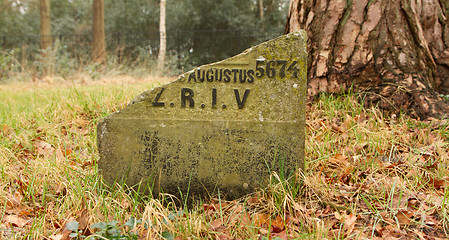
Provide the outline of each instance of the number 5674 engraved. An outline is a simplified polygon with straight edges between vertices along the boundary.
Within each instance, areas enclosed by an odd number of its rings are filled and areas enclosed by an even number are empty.
[[[261,60],[257,59],[259,60],[256,60],[256,77],[260,78],[265,76],[272,78],[279,76],[280,78],[284,78],[286,76],[286,72],[292,72],[291,76],[294,78],[298,78],[298,73],[299,69],[296,66],[298,62],[294,61],[290,62],[286,60],[270,60],[272,61]]]

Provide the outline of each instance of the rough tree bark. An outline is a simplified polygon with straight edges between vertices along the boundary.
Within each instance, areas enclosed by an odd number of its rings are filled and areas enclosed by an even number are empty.
[[[40,34],[41,48],[44,49],[50,48],[52,44],[51,32],[50,15],[50,0],[40,0]]]
[[[166,0],[160,0],[160,22],[159,26],[160,38],[160,46],[159,50],[157,66],[156,75],[161,75],[164,65],[165,61],[166,49],[166,20]]]
[[[92,57],[93,61],[99,62],[101,63],[106,61],[105,44],[104,20],[104,0],[93,0],[93,4],[92,6],[93,12],[92,35]]]
[[[402,110],[415,117],[424,118],[430,117],[447,118],[449,113],[449,104],[438,97],[439,93],[449,94],[449,1],[445,0],[292,0],[285,32],[291,32],[306,28],[308,35],[308,95],[314,96],[321,92],[334,92],[345,91],[352,87],[358,92],[362,92],[367,105],[377,104],[380,108],[393,112]]]

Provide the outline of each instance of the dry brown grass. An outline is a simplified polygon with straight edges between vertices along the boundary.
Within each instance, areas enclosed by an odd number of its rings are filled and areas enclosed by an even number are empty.
[[[0,230],[2,238],[62,239],[77,238],[111,237],[114,231],[124,239],[266,239],[385,239],[412,238],[416,239],[445,238],[449,228],[448,198],[449,128],[448,122],[438,120],[418,121],[402,116],[385,116],[375,108],[365,110],[357,101],[357,95],[324,95],[307,108],[306,171],[297,171],[302,180],[301,184],[280,181],[275,173],[272,177],[273,182],[267,189],[234,201],[221,201],[218,195],[197,203],[190,209],[177,207],[167,194],[158,199],[148,199],[122,186],[112,189],[105,187],[97,173],[97,160],[95,126],[101,118],[125,106],[134,96],[156,84],[171,79],[140,79],[118,76],[113,78],[70,82],[59,79],[25,83],[16,82],[0,86],[0,193],[2,210]],[[75,234],[72,225],[76,222],[81,232]]]

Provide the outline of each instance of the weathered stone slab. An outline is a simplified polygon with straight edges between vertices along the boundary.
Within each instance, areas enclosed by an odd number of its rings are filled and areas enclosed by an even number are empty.
[[[215,63],[199,67],[182,75],[175,81],[143,93],[132,101],[126,108],[107,117],[98,126],[99,167],[106,182],[124,181],[129,185],[134,185],[143,180],[158,191],[179,195],[180,191],[191,196],[214,195],[220,188],[220,193],[228,198],[240,197],[266,185],[273,170],[283,177],[293,176],[296,170],[304,167],[304,144],[306,77],[306,33],[297,32],[260,44],[234,57]]]

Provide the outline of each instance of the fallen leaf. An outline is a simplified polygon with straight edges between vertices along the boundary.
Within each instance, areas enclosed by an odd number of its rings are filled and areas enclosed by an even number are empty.
[[[348,160],[348,157],[345,156],[341,154],[335,154],[334,159],[341,163],[341,164],[346,165],[346,166],[350,164],[347,160]]]
[[[434,155],[436,148],[435,144],[434,144],[424,147],[421,148],[417,150],[417,151],[423,155],[430,156]]]
[[[52,187],[55,192],[56,195],[59,196],[61,195],[64,196],[67,194],[67,190],[66,186],[61,184],[62,185],[53,185]]]
[[[398,238],[400,238],[402,236],[402,232],[398,229],[395,227],[391,225],[388,225],[381,229],[381,235],[383,239],[391,239],[391,237]]]
[[[263,213],[256,213],[254,216],[255,222],[257,227],[262,227],[263,225],[267,225],[267,220],[268,222],[269,216],[267,214]]]
[[[428,161],[423,164],[424,166],[424,168],[428,169],[426,170],[438,169],[439,163],[437,160],[433,161],[431,164],[430,161]]]
[[[206,211],[215,211],[216,209],[216,207],[212,204],[203,204],[203,210]]]
[[[243,220],[242,215],[245,215],[244,209],[242,205],[240,204],[236,204],[236,205],[230,208],[229,213],[230,218],[228,219],[227,224],[228,222],[227,226],[232,227],[240,220],[241,221]]]
[[[235,206],[231,208],[230,212],[233,214],[237,214],[243,212],[244,208],[242,204],[236,204]]]
[[[247,202],[249,204],[255,204],[259,202],[259,198],[256,197],[252,197],[248,199]]]
[[[79,217],[75,220],[79,223],[78,228],[78,230],[82,232],[82,235],[87,236],[91,235],[91,233],[88,227],[89,226],[88,221],[88,213],[87,209],[83,209],[78,213]]]
[[[13,195],[8,194],[7,199],[7,206],[13,207],[16,206],[20,205],[22,201],[23,197],[21,193],[17,191],[15,191]]]
[[[47,156],[51,156],[54,152],[54,149],[51,144],[50,144],[46,142],[41,140],[38,140],[33,143],[35,144],[33,144],[36,150],[36,153],[45,157]]]
[[[334,168],[342,168],[346,166],[349,166],[350,164],[347,157],[341,154],[335,154],[335,156],[334,157],[330,157],[328,161],[329,161],[329,163],[333,165]]]
[[[0,133],[5,136],[7,136],[11,134],[11,132],[12,134],[14,130],[9,126],[5,124],[1,125],[0,129]]]
[[[333,229],[328,232],[328,236],[332,239],[341,239],[343,236],[342,229],[336,228],[337,229]]]
[[[446,180],[434,179],[432,179],[431,182],[433,182],[433,186],[438,190],[446,188],[448,184]]]
[[[338,133],[343,133],[343,131],[336,123],[332,123],[331,127],[332,129],[333,130]]]
[[[71,218],[67,219],[63,225],[61,234],[63,235],[62,239],[60,240],[69,240],[71,239],[69,235],[72,233],[72,230],[68,230],[73,228],[74,222],[76,222],[76,221],[73,217],[69,217]]]
[[[323,211],[322,214],[324,215],[329,214],[332,210],[331,206],[329,205],[327,205]],[[338,214],[338,217],[339,215],[337,211],[336,214]]]
[[[245,213],[244,211],[241,215],[241,219],[240,219],[242,224],[246,226],[247,226],[251,225],[251,221],[249,213],[245,211]]]
[[[339,212],[335,212],[334,215],[334,216],[337,220],[341,221],[343,217]]]
[[[407,202],[407,206],[408,210],[415,210],[419,209],[420,204],[419,200],[413,197],[409,198]]]
[[[348,214],[350,215],[345,215],[344,220],[344,229],[346,230],[345,235],[345,236],[349,236],[352,232],[354,229],[357,218],[353,213]]]
[[[31,208],[27,206],[21,205],[22,206],[17,206],[13,208],[9,209],[6,209],[5,212],[11,215],[26,216],[30,215],[35,209]]]
[[[398,219],[399,224],[403,225],[407,225],[410,224],[413,213],[409,211],[405,210],[399,210],[397,214],[396,215],[397,221]]]
[[[121,198],[123,199],[120,201],[120,204],[123,209],[127,209],[131,207],[131,204],[129,200],[125,198]]]
[[[71,240],[71,237],[69,235],[73,232],[71,231],[66,228],[64,228],[61,234],[62,234],[62,236],[61,240]]]
[[[271,222],[272,232],[277,233],[279,233],[285,230],[285,226],[284,221],[279,215]]]
[[[221,234],[216,234],[216,239],[221,240],[227,240],[231,239],[228,235],[220,233]]]
[[[270,232],[267,230],[268,229],[262,228],[257,229],[259,230],[259,234],[264,235],[266,235]]]
[[[413,233],[417,235],[418,236],[420,240],[424,240],[428,239],[424,233],[419,231],[420,230],[414,229],[413,228]]]
[[[66,148],[64,152],[64,156],[66,157],[71,155],[72,153],[73,152],[71,148]]]
[[[427,225],[431,226],[435,226],[438,225],[439,222],[432,216],[424,216],[423,222]]]
[[[380,223],[377,223],[374,228],[378,235],[379,234],[381,237],[382,235],[382,227]]]
[[[65,236],[62,234],[55,234],[49,237],[51,238],[49,239],[54,240],[63,240],[61,239]]]
[[[385,212],[381,212],[380,214],[385,222],[387,222],[391,224],[395,224],[395,221],[392,219],[388,217],[388,213],[384,211]]]
[[[275,233],[271,234],[271,236],[272,238],[270,239],[277,239],[275,240],[280,239],[285,240],[294,239],[290,237],[289,237],[286,231],[283,231],[279,233]]]
[[[3,220],[4,222],[16,227],[22,228],[27,224],[28,220],[22,218],[17,215],[7,215]]]
[[[217,220],[212,220],[214,221],[210,222],[210,229],[213,231],[215,231],[219,229],[223,224],[223,222],[219,219],[215,219]]]

